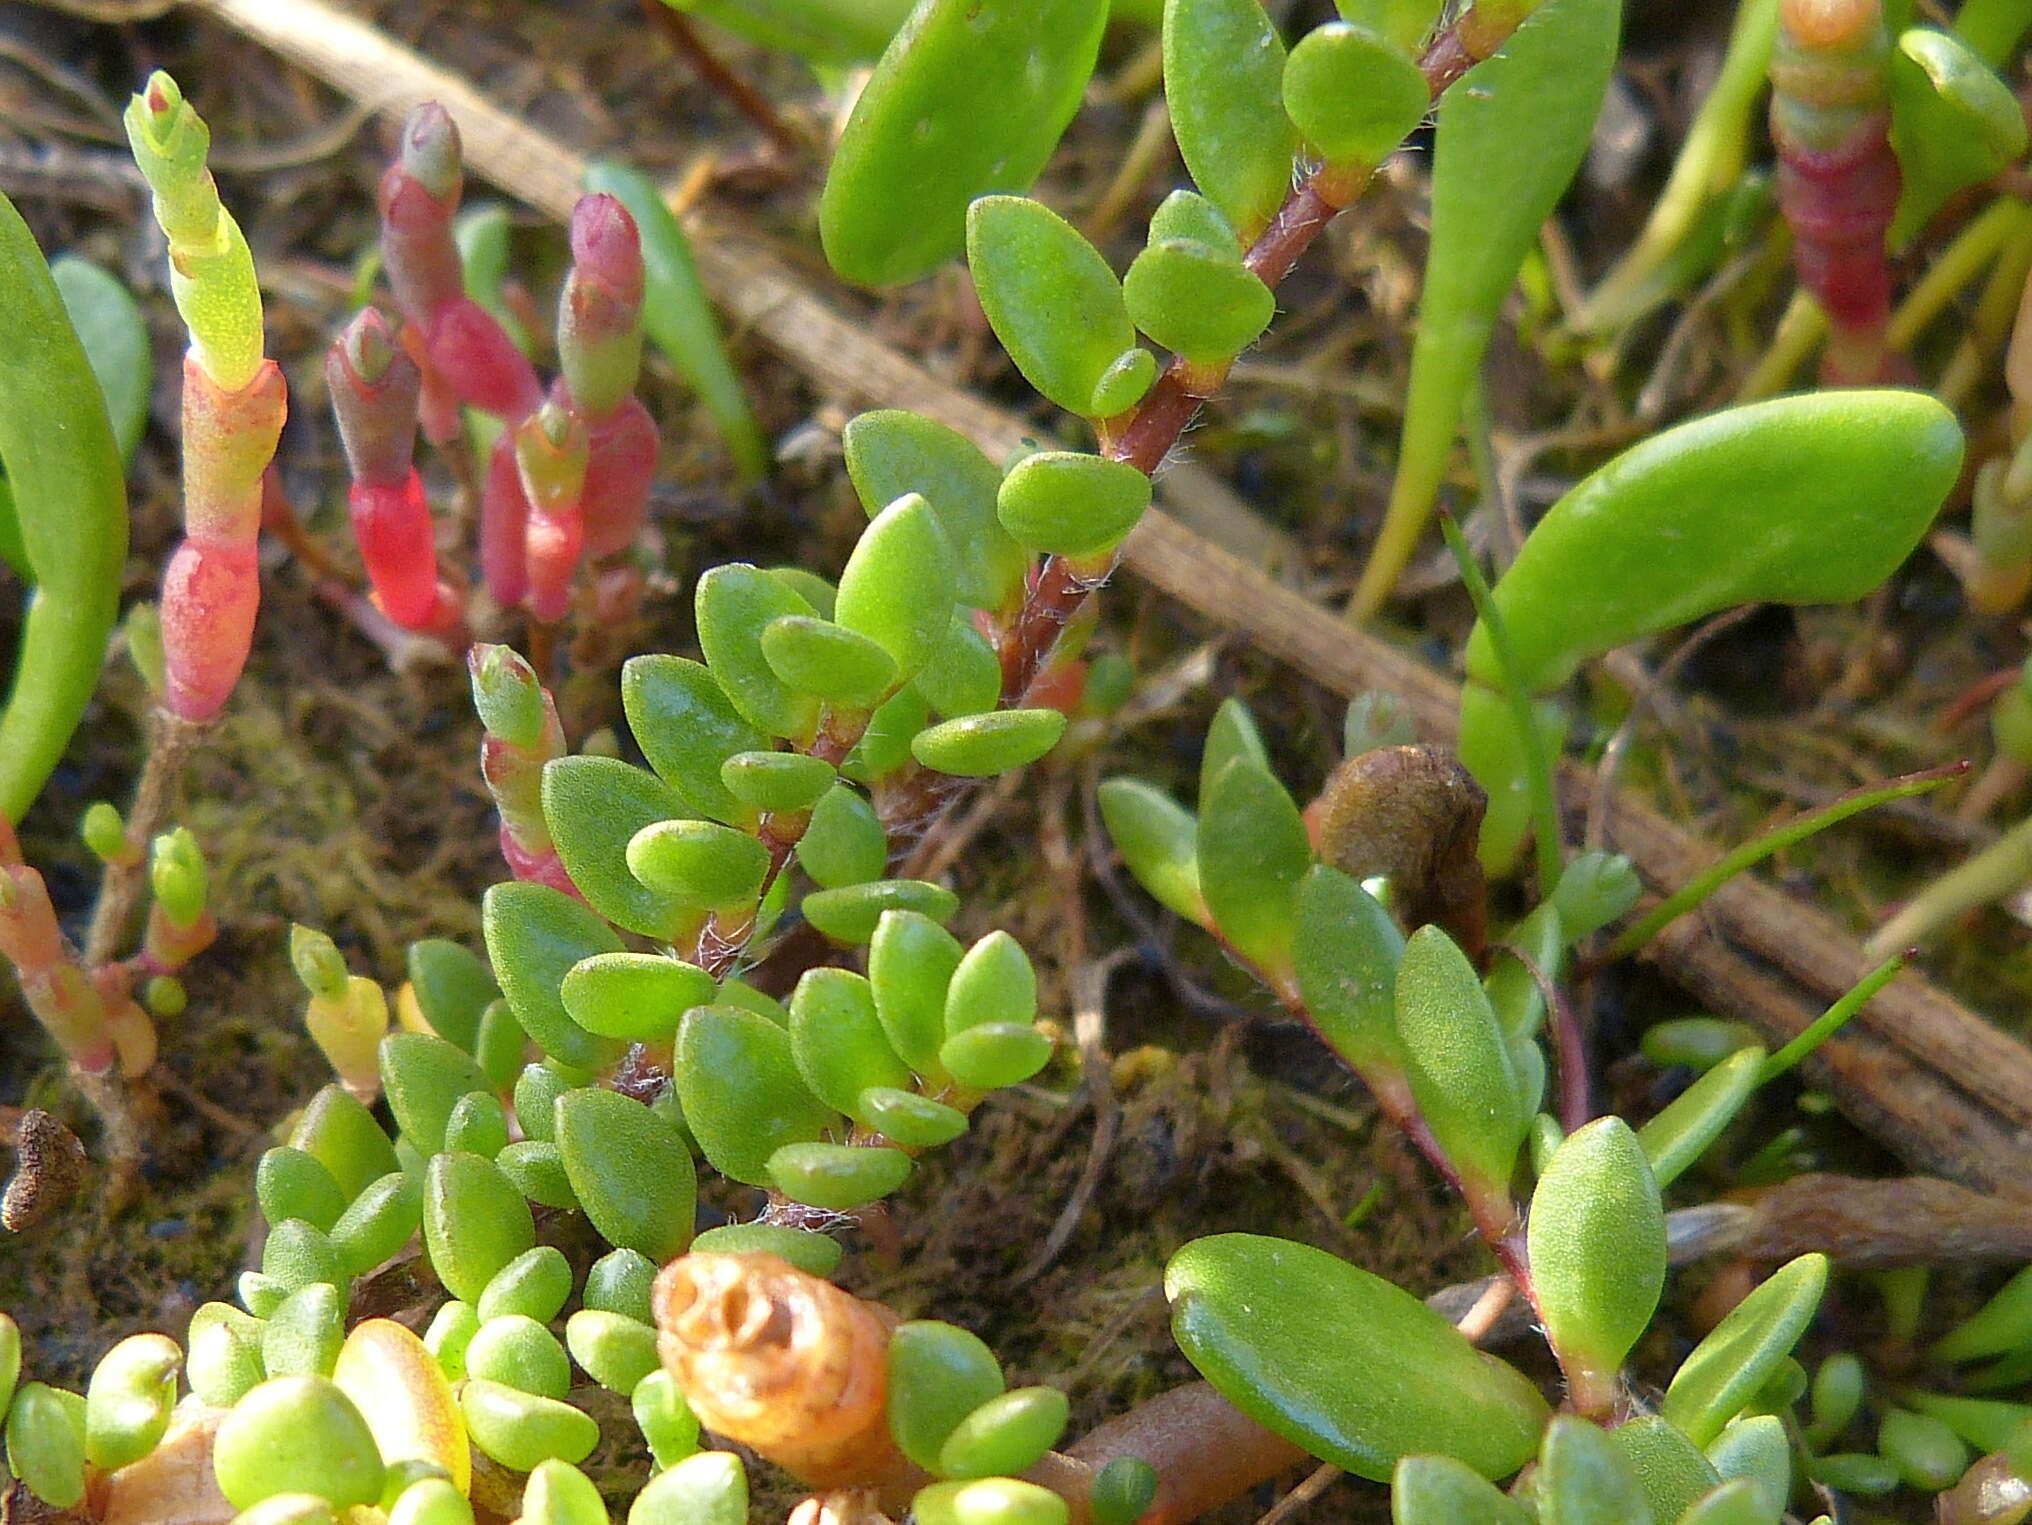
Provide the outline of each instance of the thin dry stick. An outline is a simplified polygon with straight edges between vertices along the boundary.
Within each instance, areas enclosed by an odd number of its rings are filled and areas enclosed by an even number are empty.
[[[1849,1114],[1913,1163],[1987,1189],[2023,1193],[2032,1179],[2032,1053],[1909,971],[1891,986],[1816,1060],[1818,1074]],[[938,379],[813,294],[736,215],[708,206],[692,220],[697,259],[707,287],[731,318],[833,396],[918,411],[970,436],[994,459],[1006,455],[1027,433],[1023,422]],[[397,116],[426,100],[440,100],[459,119],[472,169],[556,218],[567,216],[579,190],[584,157],[506,112],[467,82],[320,0],[190,0],[367,104]],[[1260,648],[1342,695],[1380,689],[1398,696],[1425,737],[1445,741],[1456,734],[1459,689],[1415,657],[1344,623],[1159,510],[1151,511],[1124,546],[1126,567],[1218,624],[1242,628]],[[1746,875],[1720,890],[1698,917],[1684,918],[1645,952],[1698,997],[1753,1022],[1774,1042],[1792,1038],[1872,966],[1855,939],[1830,916]],[[1614,806],[1615,838],[1655,890],[1679,885],[1718,856],[1641,800],[1618,794]],[[1584,809],[1597,784],[1590,770],[1570,765],[1561,776],[1570,803]],[[1174,503],[1184,482],[1212,480],[1177,467],[1164,476],[1165,499]]]
[[[1258,1519],[1257,1525],[1281,1525],[1293,1515],[1316,1499],[1335,1481],[1344,1475],[1343,1469],[1328,1462],[1318,1467],[1304,1478]]]

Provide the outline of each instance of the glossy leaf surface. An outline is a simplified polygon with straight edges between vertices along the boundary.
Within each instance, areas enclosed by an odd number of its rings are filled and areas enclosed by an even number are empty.
[[[1286,1241],[1245,1234],[1224,1234],[1194,1241],[1171,1258],[1165,1280],[1177,1343],[1205,1378],[1246,1414],[1312,1453],[1364,1477],[1384,1481],[1402,1456],[1431,1450],[1452,1456],[1489,1478],[1507,1476],[1531,1457],[1548,1414],[1545,1400],[1521,1373],[1470,1345],[1447,1321],[1406,1292],[1323,1251]]]

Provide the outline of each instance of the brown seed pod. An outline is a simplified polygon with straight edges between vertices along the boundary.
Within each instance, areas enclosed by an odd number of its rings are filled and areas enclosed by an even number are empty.
[[[1434,922],[1448,932],[1472,958],[1478,957],[1486,940],[1486,885],[1476,849],[1488,797],[1451,751],[1430,744],[1375,748],[1343,762],[1305,813],[1309,831],[1322,861],[1358,880],[1383,875],[1392,881],[1400,914],[1411,928]]]
[[[61,1121],[41,1109],[29,1109],[20,1115],[14,1144],[17,1165],[0,1196],[0,1226],[15,1233],[28,1230],[69,1204],[83,1182],[88,1159],[80,1141]]]
[[[661,1358],[704,1428],[752,1449],[816,1490],[889,1489],[920,1476],[889,1435],[886,1409],[887,1347],[897,1317],[879,1304],[866,1302],[771,1255],[691,1253],[668,1264],[658,1276],[653,1299]]]

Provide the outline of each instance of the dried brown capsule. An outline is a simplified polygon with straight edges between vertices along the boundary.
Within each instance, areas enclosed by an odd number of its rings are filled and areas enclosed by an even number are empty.
[[[895,1445],[887,1424],[887,1350],[896,1315],[770,1255],[692,1253],[667,1264],[655,1284],[654,1305],[662,1362],[680,1387],[704,1428],[750,1448],[815,1489],[890,1488],[920,1476]]]
[[[0,1226],[13,1232],[26,1231],[70,1203],[84,1180],[88,1160],[81,1142],[61,1121],[41,1109],[30,1109],[21,1114],[14,1143],[17,1167],[0,1195]]]
[[[1488,797],[1451,752],[1429,744],[1374,748],[1342,763],[1304,814],[1321,860],[1358,880],[1382,875],[1391,879],[1401,916],[1411,928],[1433,922],[1447,931],[1471,957],[1478,956],[1486,940],[1486,885],[1476,850]]]

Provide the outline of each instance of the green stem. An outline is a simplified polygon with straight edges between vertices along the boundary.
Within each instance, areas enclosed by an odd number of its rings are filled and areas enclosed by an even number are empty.
[[[1855,790],[1816,810],[1807,813],[1737,847],[1664,900],[1617,938],[1604,956],[1604,961],[1625,958],[1641,950],[1667,925],[1705,901],[1731,879],[1773,855],[1869,808],[1921,794],[1965,773],[1968,766],[1964,763],[1896,778],[1886,783]]]
[[[1943,251],[1933,259],[1926,273],[1893,314],[1886,337],[1893,350],[1908,351],[1931,321],[1966,287],[1983,275],[2015,240],[2032,226],[2032,208],[2008,196],[1999,198],[1963,228]]]
[[[1709,204],[1739,181],[1746,161],[1753,114],[1766,82],[1778,27],[1778,0],[1742,0],[1722,68],[1694,120],[1669,177],[1636,243],[1589,295],[1570,324],[1577,333],[1599,333],[1618,328],[1640,316],[1654,301],[1652,278],[1689,237]]]
[[[1879,964],[1823,1014],[1777,1052],[1770,1055],[1759,1069],[1757,1084],[1762,1086],[1780,1077],[1798,1065],[1831,1038],[1866,1005],[1869,1000],[1902,971],[1908,960],[1908,954],[1900,953]]]
[[[1882,956],[1885,950],[1919,945],[1956,917],[2003,897],[2032,880],[2032,819],[2018,824],[1976,856],[1926,885],[1913,899],[1864,944],[1867,956]]]
[[[0,194],[0,311],[8,315],[8,339],[0,345],[0,449],[35,585],[22,628],[14,684],[0,721],[0,815],[18,822],[57,764],[96,686],[115,619],[129,536],[122,466],[103,396],[34,239],[11,203]]]
[[[1735,401],[1746,402],[1774,396],[1785,390],[1801,366],[1809,359],[1827,337],[1828,323],[1825,312],[1807,291],[1797,290],[1780,320],[1771,345],[1738,390]]]
[[[1451,513],[1442,509],[1438,515],[1441,532],[1460,570],[1463,582],[1495,652],[1503,675],[1504,694],[1517,727],[1531,793],[1540,883],[1540,898],[1550,898],[1564,871],[1557,799],[1553,787],[1551,765],[1531,695],[1488,584]]]

